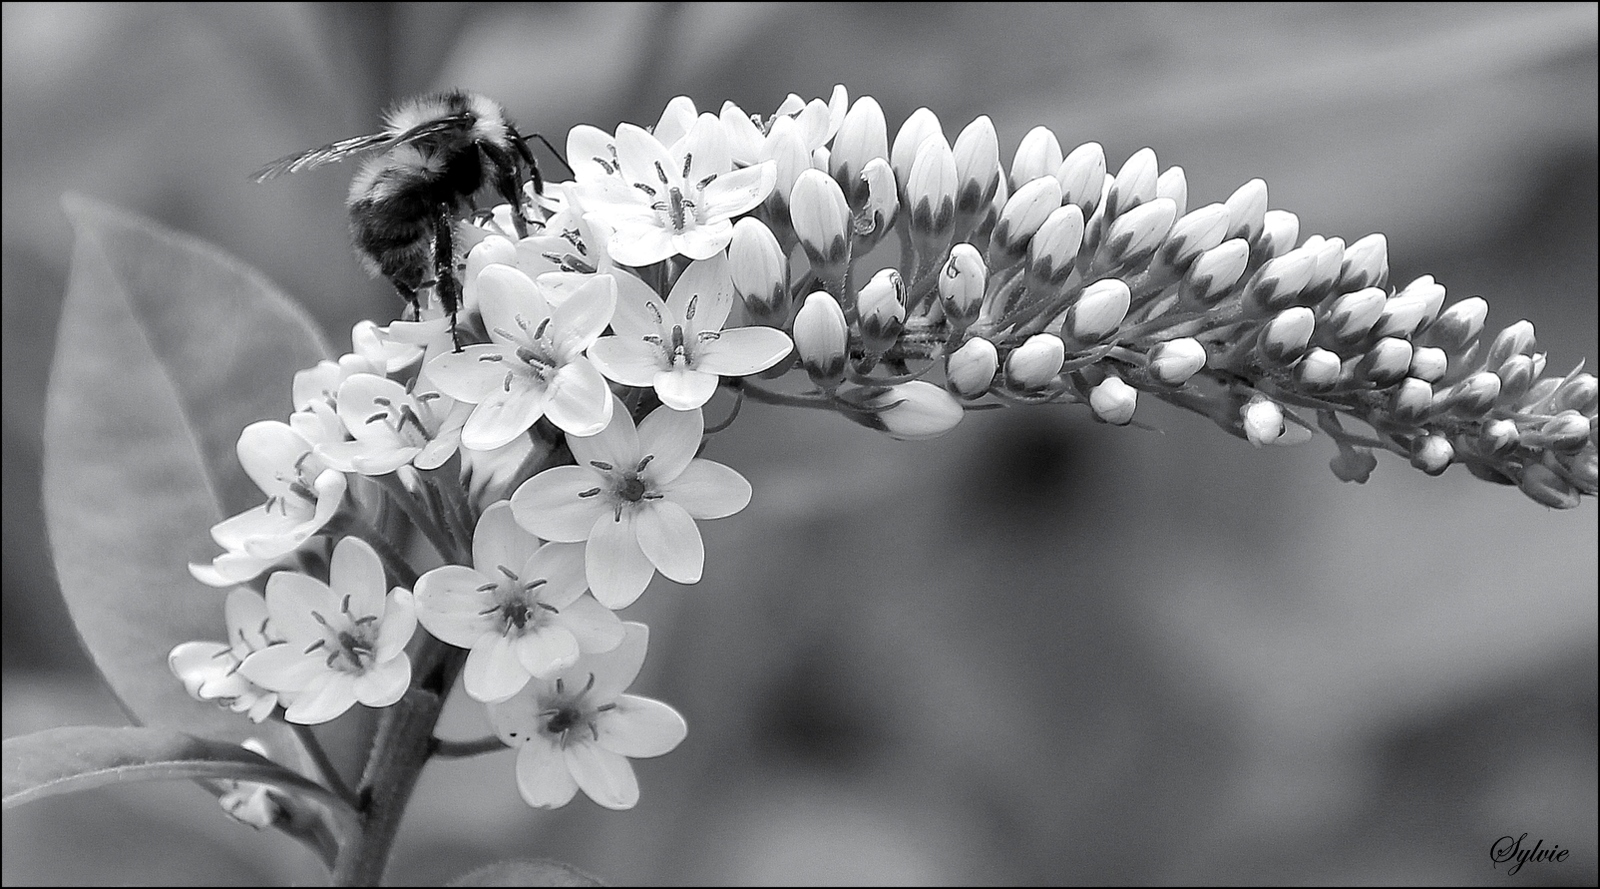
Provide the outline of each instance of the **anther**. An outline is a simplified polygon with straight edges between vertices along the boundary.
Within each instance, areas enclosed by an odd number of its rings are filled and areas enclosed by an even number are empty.
[[[514,581],[518,579],[516,574],[506,566],[502,565],[496,565],[497,569],[508,578]]]
[[[603,471],[609,472],[614,471],[614,466],[608,462],[602,461],[595,460],[590,461],[590,465]]]
[[[581,498],[586,498],[598,495],[603,490],[599,487],[595,487],[581,492],[577,495]]]

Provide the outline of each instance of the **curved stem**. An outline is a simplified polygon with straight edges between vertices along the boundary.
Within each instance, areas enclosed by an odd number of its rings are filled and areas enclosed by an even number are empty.
[[[413,523],[424,535],[442,559],[449,563],[460,564],[464,563],[459,549],[426,511],[420,507],[412,493],[399,478],[397,472],[372,477],[406,513]]]
[[[317,771],[318,776],[326,787],[353,807],[357,806],[357,798],[345,782],[315,735],[311,726],[295,723],[287,723],[297,736]]]
[[[434,755],[443,758],[462,758],[509,749],[505,743],[497,736],[489,736],[467,741],[457,741],[434,738]]]

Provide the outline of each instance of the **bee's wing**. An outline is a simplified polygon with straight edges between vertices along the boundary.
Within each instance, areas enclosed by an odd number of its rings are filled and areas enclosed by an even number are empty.
[[[346,139],[286,156],[266,165],[252,174],[251,178],[257,182],[285,174],[313,168],[345,159],[356,154],[384,147],[393,142],[393,135],[385,132]]]
[[[408,144],[438,134],[461,129],[473,119],[467,114],[456,114],[433,118],[416,125],[410,129],[392,137],[388,147]]]

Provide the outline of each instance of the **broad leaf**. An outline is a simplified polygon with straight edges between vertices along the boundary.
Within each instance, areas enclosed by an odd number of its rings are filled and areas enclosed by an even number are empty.
[[[349,825],[355,814],[348,804],[327,789],[239,745],[204,739],[164,729],[121,727],[78,726],[58,728],[3,740],[3,806],[7,808],[45,797],[119,783],[175,779],[240,780],[266,784],[320,801]]]
[[[220,518],[258,502],[261,495],[241,472],[233,448],[239,430],[251,420],[288,414],[291,373],[327,355],[307,318],[259,275],[215,248],[83,197],[63,200],[78,235],[48,394],[44,433],[44,506],[58,577],[77,630],[104,677],[136,720],[230,740],[257,735],[273,750],[297,749],[288,729],[277,723],[254,725],[240,716],[190,698],[165,665],[170,648],[186,640],[223,640],[223,593],[191,579],[185,563],[214,555],[207,531]]]
[[[453,887],[597,887],[606,885],[593,877],[565,863],[543,859],[520,859],[498,862],[476,869],[451,881],[447,885]]]

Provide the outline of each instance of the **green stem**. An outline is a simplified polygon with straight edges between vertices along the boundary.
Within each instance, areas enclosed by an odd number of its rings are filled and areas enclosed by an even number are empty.
[[[357,806],[357,798],[345,782],[317,738],[311,726],[295,723],[286,723],[291,727],[314,765],[323,784],[332,792],[343,799],[353,807]]]
[[[396,472],[373,477],[390,495],[428,540],[441,558],[450,563],[457,564],[465,563],[459,548],[418,503],[416,498],[400,479]]]
[[[505,743],[497,736],[489,736],[466,741],[456,741],[434,738],[434,755],[443,758],[462,758],[509,749]]]

